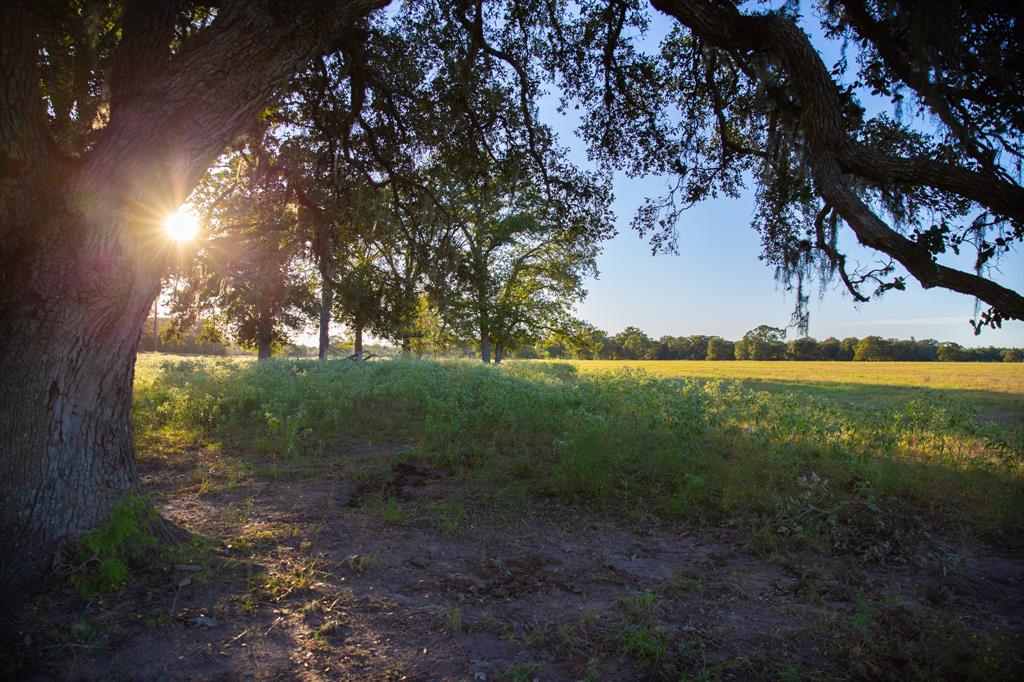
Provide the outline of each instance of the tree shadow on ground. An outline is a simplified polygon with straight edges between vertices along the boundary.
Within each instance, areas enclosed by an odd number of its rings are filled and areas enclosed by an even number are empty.
[[[961,569],[947,573],[932,566],[863,564],[793,546],[783,553],[754,546],[745,531],[727,527],[670,523],[538,499],[514,514],[494,513],[493,490],[476,487],[450,470],[403,456],[400,450],[363,446],[326,453],[317,472],[283,466],[275,470],[250,461],[245,477],[204,477],[199,469],[157,457],[143,457],[141,467],[154,500],[165,515],[210,541],[190,559],[197,571],[175,568],[143,575],[125,591],[92,601],[58,590],[37,602],[27,627],[30,672],[66,678],[213,679],[303,677],[310,679],[480,679],[675,679],[683,676],[760,678],[792,674],[833,677],[911,669],[958,675],[985,663],[971,648],[1020,630],[1024,603],[1024,563],[999,553],[965,556]],[[1016,659],[998,648],[986,654],[1011,667]],[[375,467],[380,473],[357,481],[346,472]],[[949,625],[962,619],[969,628],[962,638]],[[455,499],[462,501],[470,513],[452,514]],[[891,654],[913,650],[911,661]]]
[[[833,402],[849,409],[865,409],[896,408],[912,400],[920,400],[964,408],[973,412],[980,420],[1011,426],[1024,426],[1024,397],[1016,394],[974,389],[959,389],[834,382],[825,381],[769,380],[744,379],[739,382],[752,389],[774,392],[781,391],[794,392]]]

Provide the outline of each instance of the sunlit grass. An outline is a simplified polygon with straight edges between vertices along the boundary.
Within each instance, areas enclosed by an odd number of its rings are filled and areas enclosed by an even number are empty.
[[[1024,396],[1024,363],[874,362],[762,361],[661,361],[594,360],[590,361],[569,361],[583,372],[613,371],[625,368],[640,369],[659,378],[704,378],[734,380],[780,381],[817,384],[857,384],[990,391]]]
[[[402,444],[403,454],[455,472],[454,480],[479,488],[493,504],[542,498],[625,514],[702,522],[738,521],[769,540],[804,543],[877,560],[912,549],[935,528],[1017,543],[1024,533],[1024,431],[1018,419],[991,419],[990,406],[971,397],[991,394],[1015,404],[1020,396],[1003,392],[851,383],[811,387],[762,379],[748,384],[703,378],[664,380],[638,370],[586,364],[523,362],[488,368],[473,362],[392,361],[369,363],[177,358],[151,355],[139,358],[135,414],[140,450],[166,449],[172,441],[229,460],[314,474],[350,443]],[[384,506],[381,510],[403,524],[407,513]],[[651,363],[677,366],[726,363]],[[992,366],[970,366],[982,374]]]

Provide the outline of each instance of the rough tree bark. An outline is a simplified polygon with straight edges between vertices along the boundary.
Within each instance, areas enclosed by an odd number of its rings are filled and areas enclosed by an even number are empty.
[[[353,348],[355,359],[362,359],[363,353],[363,330],[361,326],[358,325],[354,327],[354,348]]]
[[[321,266],[321,299],[319,315],[319,343],[318,358],[322,361],[326,360],[329,348],[330,340],[329,332],[333,305],[333,289],[325,266]]]
[[[181,204],[218,154],[256,121],[257,115],[298,69],[318,52],[333,48],[352,22],[387,0],[295,2],[285,14],[266,3],[223,3],[217,19],[172,56],[173,3],[129,2],[124,17],[123,38],[110,75],[111,97],[110,120],[90,149],[75,159],[62,157],[50,140],[39,83],[34,5],[25,0],[0,3],[0,270],[0,553],[0,598],[12,599],[41,574],[61,540],[102,524],[123,495],[140,487],[133,456],[130,417],[135,354],[145,320],[156,295],[162,267],[160,218]]]
[[[484,364],[489,364],[491,361],[491,347],[489,335],[489,331],[485,323],[481,323],[480,330],[480,337],[481,359]]]
[[[259,318],[257,322],[257,357],[258,361],[263,361],[268,360],[272,357],[273,335],[273,317],[271,311],[264,307],[259,311]]]

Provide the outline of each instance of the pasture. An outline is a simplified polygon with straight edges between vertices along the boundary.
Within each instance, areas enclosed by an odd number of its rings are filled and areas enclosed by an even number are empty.
[[[1021,366],[762,362],[509,362],[494,368],[467,361],[271,362],[143,355],[136,373],[135,434],[147,491],[163,514],[192,533],[192,543],[174,556],[140,562],[119,588],[100,596],[69,587],[39,603],[23,630],[32,642],[44,637],[50,672],[71,677],[124,674],[144,656],[171,677],[256,675],[388,679],[632,679],[1005,678],[1020,671],[1024,620],[1024,435]],[[40,666],[40,648],[27,647],[29,661]]]
[[[881,362],[769,361],[672,361],[592,360],[588,361],[570,361],[585,372],[637,369],[658,378],[691,378],[753,381],[761,383],[786,383],[827,387],[862,386],[929,388],[963,391],[984,391],[1024,397],[1024,363]]]
[[[941,400],[948,398],[966,404],[983,418],[1014,422],[1024,421],[1024,363],[884,362],[762,361],[674,361],[592,360],[571,362],[585,373],[637,369],[657,378],[738,381],[748,387],[774,391],[786,391],[815,396],[856,409],[860,406],[883,404],[898,409],[902,403],[912,399]]]

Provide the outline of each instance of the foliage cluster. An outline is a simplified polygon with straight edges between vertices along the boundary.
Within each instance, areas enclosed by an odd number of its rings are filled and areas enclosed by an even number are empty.
[[[152,318],[147,319],[147,323],[140,338],[138,352],[161,352],[182,355],[219,355],[240,354],[244,352],[241,348],[226,345],[220,341],[209,338],[201,325],[187,331],[181,329],[171,320],[162,317],[157,319],[157,328],[154,334]]]
[[[158,517],[147,499],[138,495],[129,494],[113,509],[109,520],[104,524],[86,533],[80,538],[81,550],[80,559],[69,573],[69,581],[84,596],[108,592],[122,587],[132,576],[132,564],[144,559],[147,552],[156,546],[156,538],[153,532],[153,524],[158,521]]]

